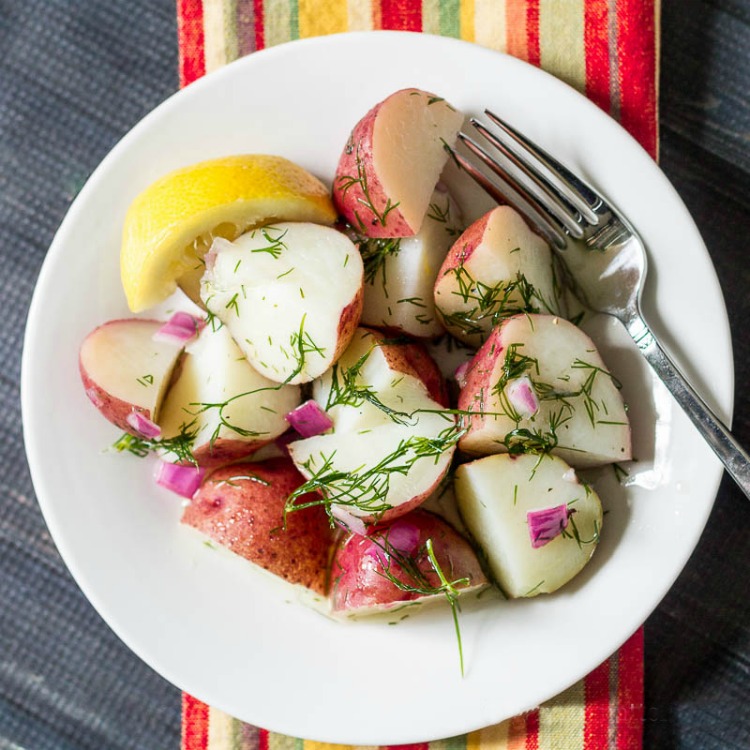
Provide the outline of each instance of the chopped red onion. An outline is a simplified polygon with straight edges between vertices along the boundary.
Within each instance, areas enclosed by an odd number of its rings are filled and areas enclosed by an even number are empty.
[[[386,532],[385,536],[389,545],[398,551],[406,555],[411,555],[415,553],[419,547],[420,531],[418,527],[407,521],[396,520]]]
[[[545,545],[560,534],[567,526],[570,513],[566,504],[527,512],[527,520],[532,547],[536,549]]]
[[[95,387],[90,388],[86,389],[85,393],[94,406],[98,408],[103,407],[104,401]]]
[[[456,381],[460,388],[464,388],[466,384],[466,378],[468,370],[470,365],[470,361],[466,361],[457,367],[454,373],[454,378]]]
[[[525,417],[530,417],[537,413],[539,409],[539,400],[531,380],[527,375],[511,380],[506,387],[506,393],[509,401],[520,416]]]
[[[187,499],[192,499],[199,487],[206,472],[205,468],[188,465],[182,465],[161,461],[156,472],[156,482],[161,486]]]
[[[161,437],[161,428],[156,424],[141,413],[142,412],[134,411],[127,415],[125,419],[126,423],[141,436],[150,439],[155,439]]]
[[[284,416],[286,420],[298,433],[301,437],[306,438],[315,436],[325,432],[333,427],[333,422],[325,411],[313,400],[308,400]]]
[[[205,321],[185,312],[177,312],[160,328],[153,334],[153,339],[160,342],[177,344],[181,346],[192,340],[205,326]]]
[[[289,444],[298,440],[303,437],[293,429],[290,429],[274,440],[276,446],[283,454],[288,456],[290,453],[288,448]]]
[[[367,535],[367,527],[362,519],[350,513],[344,506],[331,504],[330,509],[331,514],[344,528],[353,533],[362,536]]]

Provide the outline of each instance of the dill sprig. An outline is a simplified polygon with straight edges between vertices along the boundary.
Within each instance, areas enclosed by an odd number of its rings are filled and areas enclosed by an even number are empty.
[[[287,247],[283,240],[289,230],[287,228],[276,237],[273,237],[270,233],[271,231],[280,232],[278,228],[271,226],[267,226],[252,232],[251,237],[254,237],[259,230],[263,237],[269,244],[265,247],[252,249],[250,253],[266,253],[270,255],[275,259],[278,259],[282,253]]]
[[[357,202],[370,212],[373,217],[369,224],[385,226],[388,214],[400,204],[394,203],[388,198],[382,212],[376,208],[370,194],[366,169],[361,154],[361,147],[358,142],[355,152],[356,175],[341,175],[336,179],[342,189],[342,198],[352,188],[356,186],[360,188],[363,197],[358,197]],[[361,232],[366,233],[368,225],[355,209],[354,213]],[[347,146],[347,153],[351,153],[353,146],[350,142]]]
[[[198,464],[192,451],[193,442],[198,432],[195,419],[187,424],[183,423],[180,427],[178,435],[170,438],[145,438],[125,433],[113,444],[112,448],[119,452],[128,452],[138,457],[146,457],[149,453],[157,451],[162,452],[172,456],[175,462],[187,462],[197,466]]]
[[[492,286],[473,277],[462,262],[457,266],[446,272],[455,276],[459,288],[451,293],[460,298],[465,308],[448,313],[438,305],[439,310],[447,327],[457,329],[470,336],[482,336],[505,318],[521,313],[555,312],[551,306],[542,296],[535,286],[528,281],[523,273],[518,272],[515,279],[499,281]]]
[[[450,581],[443,570],[436,556],[432,539],[428,538],[414,555],[406,554],[389,542],[389,531],[380,537],[375,535],[368,537],[369,541],[379,547],[384,552],[384,558],[379,558],[383,572],[376,571],[388,580],[401,591],[422,596],[433,596],[443,594],[451,607],[457,641],[461,674],[464,677],[464,662],[461,633],[458,616],[460,612],[459,588],[470,585],[470,579],[465,577]],[[422,568],[421,564],[426,558],[438,579],[439,585],[434,584]],[[393,569],[394,563],[407,580],[403,580]]]
[[[327,455],[321,452],[318,461],[315,456],[309,457],[301,466],[309,478],[287,498],[284,514],[308,507],[322,505],[331,517],[331,506],[335,504],[355,508],[363,514],[377,518],[391,507],[387,500],[391,485],[391,478],[396,475],[406,476],[419,459],[432,458],[437,462],[444,453],[454,447],[465,432],[454,424],[433,437],[415,436],[400,440],[395,449],[372,465],[364,464],[352,470],[340,470],[335,467],[336,450]],[[315,499],[302,500],[303,496],[311,493],[319,493]]]
[[[376,345],[359,357],[353,365],[347,368],[342,368],[339,363],[333,365],[331,372],[331,383],[325,408],[328,411],[339,404],[358,408],[366,402],[382,411],[398,424],[409,424],[412,420],[412,415],[392,408],[382,402],[371,386],[363,383],[361,379],[361,371],[372,353]]]

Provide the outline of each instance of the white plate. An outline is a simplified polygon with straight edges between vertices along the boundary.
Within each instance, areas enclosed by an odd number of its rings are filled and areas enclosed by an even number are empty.
[[[463,614],[462,625],[467,672],[460,678],[452,623],[447,612],[409,618],[397,627],[368,623],[338,625],[287,598],[243,562],[209,550],[179,526],[180,502],[153,485],[147,462],[102,451],[118,434],[87,402],[77,374],[77,350],[84,335],[101,321],[128,314],[119,281],[118,255],[123,217],[132,198],[151,181],[174,168],[203,159],[241,152],[280,153],[329,180],[350,128],[365,111],[390,92],[409,85],[434,91],[474,115],[488,105],[603,189],[624,210],[648,241],[651,266],[645,311],[679,358],[687,361],[699,387],[726,417],[730,412],[733,379],[730,337],[723,301],[709,257],[684,206],[648,155],[616,124],[575,91],[533,67],[476,46],[436,37],[382,32],[336,36],[292,43],[252,55],[188,87],[148,115],[107,157],[75,200],[47,256],[29,314],[22,382],[26,445],[34,483],[47,523],[66,562],[86,595],[115,632],[147,663],[179,687],[243,720],[295,736],[340,743],[391,744],[446,737],[488,725],[534,706],[575,682],[613,652],[648,616],[679,574],[704,527],[721,477],[720,465],[613,324],[600,325],[607,360],[623,381],[636,428],[637,463],[625,490],[606,471],[600,486],[607,510],[601,545],[587,571],[558,595],[513,603],[491,602]]]

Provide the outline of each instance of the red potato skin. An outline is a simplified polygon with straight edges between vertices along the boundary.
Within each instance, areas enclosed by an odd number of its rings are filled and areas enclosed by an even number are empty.
[[[87,397],[106,419],[116,426],[129,434],[136,436],[141,436],[126,420],[131,413],[139,413],[148,419],[152,420],[152,415],[149,409],[135,406],[112,395],[91,379],[85,368],[82,355],[83,343],[79,355],[79,370],[83,386]],[[115,319],[107,322],[99,326],[88,334],[87,339],[98,331],[112,324],[128,322],[132,323],[137,321],[150,325],[162,326],[163,322],[151,319]]]
[[[367,236],[376,238],[413,236],[417,230],[409,226],[397,207],[389,208],[387,204],[388,197],[374,169],[373,154],[373,136],[375,120],[381,107],[389,98],[374,106],[354,127],[339,161],[333,183],[333,202],[338,212],[358,231]],[[367,187],[367,197],[362,187],[362,181],[352,182],[349,178],[356,178],[361,176]],[[417,89],[407,89],[407,91],[417,91]]]
[[[387,538],[390,529],[409,527],[417,530],[417,544],[413,550],[402,549],[403,553],[415,557],[420,570],[432,586],[440,587],[440,581],[424,549],[427,540],[431,538],[435,555],[443,574],[451,582],[461,578],[468,578],[470,587],[486,585],[488,581],[470,544],[449,525],[437,516],[425,511],[414,511],[387,526],[377,526],[366,536],[351,534],[343,538],[336,550],[332,563],[330,598],[334,612],[355,612],[359,609],[376,607],[385,611],[399,604],[416,600],[425,596],[416,592],[403,591],[384,575],[384,564],[388,566],[389,556],[375,541]],[[395,559],[390,559],[389,572],[402,582],[413,587],[416,583]]]
[[[245,440],[221,438],[217,438],[211,446],[210,441],[199,446],[193,446],[192,453],[199,466],[211,469],[236,461],[248,458],[263,447],[274,441],[270,440]]]
[[[466,372],[464,387],[460,390],[457,407],[460,412],[469,411],[480,412],[484,411],[484,394],[490,392],[492,387],[491,378],[494,367],[499,357],[504,356],[501,340],[502,323],[492,331],[484,343],[472,359]],[[467,435],[483,426],[485,417],[480,414],[462,415],[463,425],[467,430]],[[461,448],[462,438],[458,443]]]
[[[337,345],[334,358],[332,364],[334,364],[341,356],[348,346],[359,324],[363,309],[364,299],[364,278],[357,293],[350,303],[346,306],[342,312],[339,323]]]
[[[291,583],[302,585],[324,596],[327,592],[328,568],[334,531],[322,506],[309,507],[288,514],[285,529],[283,511],[287,497],[303,483],[304,479],[288,458],[277,458],[262,462],[235,464],[218,469],[208,476],[183,514],[182,521],[238,555]],[[312,500],[315,496],[305,496],[305,500]]]

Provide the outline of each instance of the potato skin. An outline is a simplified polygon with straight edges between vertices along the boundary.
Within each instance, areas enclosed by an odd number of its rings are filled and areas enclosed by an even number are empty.
[[[217,469],[205,481],[183,513],[181,522],[196,529],[233,552],[291,583],[303,585],[322,595],[326,593],[328,564],[334,532],[322,506],[315,506],[288,513],[285,530],[283,512],[287,497],[303,483],[304,479],[289,458],[276,458],[261,462],[239,463]],[[310,501],[314,496],[305,496]]]
[[[337,344],[332,365],[339,359],[348,346],[358,326],[362,313],[364,302],[364,280],[362,280],[358,292],[348,305],[342,311],[339,323]]]
[[[472,548],[466,540],[441,518],[426,511],[418,510],[401,517],[389,525],[376,528],[366,536],[351,534],[343,538],[334,555],[331,572],[331,604],[334,612],[365,610],[385,611],[401,603],[414,601],[428,595],[413,591],[404,591],[383,574],[385,570],[407,586],[418,587],[419,583],[402,568],[394,558],[390,558],[381,545],[391,546],[416,560],[418,567],[431,586],[438,588],[441,584],[424,548],[426,541],[431,538],[435,556],[446,578],[452,582],[461,578],[468,578],[469,582],[460,588],[487,585],[487,579]],[[396,534],[400,540],[407,538],[411,544],[403,545],[396,540]],[[394,534],[392,543],[385,544],[390,532]]]
[[[246,459],[260,449],[274,440],[265,439],[247,440],[224,438],[217,438],[211,446],[210,441],[198,446],[194,446],[192,450],[193,456],[201,467],[213,468],[242,459]]]
[[[409,226],[397,207],[389,208],[388,198],[374,168],[373,153],[373,136],[375,120],[386,99],[376,105],[355,125],[339,161],[333,183],[333,199],[336,209],[356,230],[369,237],[406,237],[415,235],[415,229]],[[362,186],[363,181],[367,185],[367,196]],[[349,178],[357,179],[360,176],[362,180],[353,182]]]

